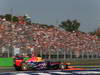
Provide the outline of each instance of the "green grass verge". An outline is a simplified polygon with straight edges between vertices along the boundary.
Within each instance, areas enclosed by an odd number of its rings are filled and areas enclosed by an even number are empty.
[[[51,60],[54,61],[58,61],[62,62],[71,63],[71,65],[88,65],[86,66],[90,65],[91,66],[96,65],[100,65],[100,58],[96,59],[72,59],[62,60],[64,59],[60,60]]]
[[[0,67],[9,67],[13,66],[13,58],[0,58]],[[25,61],[29,59],[27,56],[26,58],[24,58]]]
[[[68,62],[72,64],[70,65],[74,65],[87,66],[99,66],[100,68],[100,59],[87,59],[89,60],[85,59],[83,60],[81,59],[72,59],[68,60],[58,60],[62,62]],[[3,67],[1,66],[6,67],[13,66],[13,58],[0,58],[0,67]],[[25,58],[25,60],[29,59],[30,58]]]
[[[0,58],[0,66],[13,66],[13,58]]]
[[[81,60],[77,59],[75,60],[68,60],[65,62],[69,62],[73,65],[92,65],[90,66],[95,65],[100,65],[100,59],[90,59],[86,60],[87,59],[83,60],[79,59]]]

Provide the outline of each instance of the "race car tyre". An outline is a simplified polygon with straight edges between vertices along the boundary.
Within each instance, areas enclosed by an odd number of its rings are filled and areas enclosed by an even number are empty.
[[[26,64],[24,63],[22,63],[21,70],[23,71],[27,71],[28,69]]]
[[[15,65],[14,66],[16,71],[20,71],[21,69],[22,68]]]

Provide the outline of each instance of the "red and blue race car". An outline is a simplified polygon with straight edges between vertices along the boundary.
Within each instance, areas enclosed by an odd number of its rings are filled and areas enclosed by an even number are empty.
[[[29,70],[61,70],[59,69],[64,70],[85,70],[83,68],[79,68],[71,67],[70,68],[69,63],[55,62],[46,61],[40,57],[35,57],[37,56],[32,57],[29,59],[25,61],[23,57],[19,56],[20,57],[15,57],[14,62],[14,66],[16,70],[20,70],[24,71]]]

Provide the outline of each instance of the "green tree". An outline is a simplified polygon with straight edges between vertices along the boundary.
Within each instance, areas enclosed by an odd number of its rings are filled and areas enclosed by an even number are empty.
[[[4,17],[4,15],[0,15],[0,18],[3,19]]]
[[[92,35],[95,35],[96,33],[96,31],[92,31],[94,32],[88,32]]]
[[[49,27],[48,26],[47,24],[40,24],[40,27],[45,28]]]
[[[13,17],[13,22],[18,22],[18,17],[14,16]]]
[[[60,25],[58,26],[60,27],[67,31],[71,31],[70,32],[74,31],[78,31],[79,26],[80,28],[80,23],[76,20],[71,20],[73,21],[69,20],[65,20],[67,21],[62,21]]]
[[[7,21],[11,21],[12,19],[12,15],[10,14],[5,14],[5,17]]]

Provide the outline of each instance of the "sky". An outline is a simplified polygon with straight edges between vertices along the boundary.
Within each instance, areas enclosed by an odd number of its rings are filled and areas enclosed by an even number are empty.
[[[52,25],[56,25],[56,26],[62,22],[60,21],[64,21],[68,19],[72,20],[77,19],[80,23],[81,24],[79,29],[82,31],[87,32],[91,32],[95,30],[96,30],[96,28],[100,26],[100,0],[0,0],[0,14],[4,14],[11,13],[14,15],[18,15],[16,16],[27,14],[30,16],[31,16],[33,22],[38,23]]]

